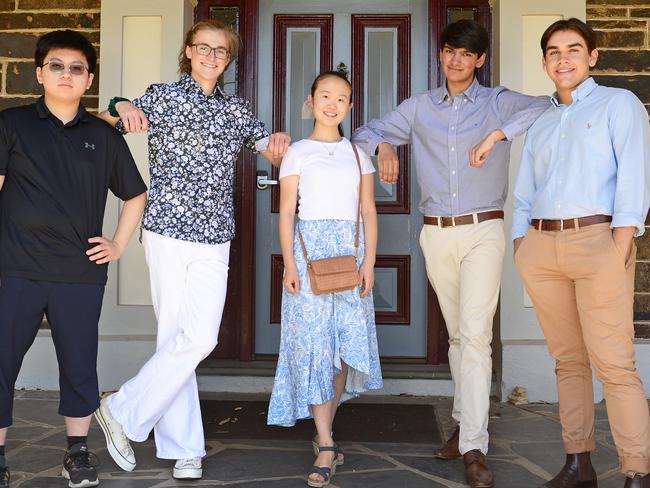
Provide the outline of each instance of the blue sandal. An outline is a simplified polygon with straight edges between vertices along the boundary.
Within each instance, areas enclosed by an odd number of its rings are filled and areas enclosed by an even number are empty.
[[[313,466],[309,472],[307,482],[308,486],[315,488],[321,488],[329,485],[332,477],[334,476],[338,463],[339,448],[336,446],[318,446],[318,452],[334,452],[335,454],[334,458],[330,467],[325,467]],[[309,478],[311,474],[316,474],[322,477],[324,481],[317,481]]]
[[[335,444],[336,445],[334,446],[338,448],[337,461],[337,465],[340,466],[344,465],[345,461],[345,457],[338,457],[338,455],[340,455],[344,456],[345,454],[342,448]],[[314,454],[314,455],[318,456],[319,452],[319,447],[317,442],[316,441],[318,434],[319,433],[315,432],[312,437],[312,446]],[[333,437],[333,432],[332,435]]]

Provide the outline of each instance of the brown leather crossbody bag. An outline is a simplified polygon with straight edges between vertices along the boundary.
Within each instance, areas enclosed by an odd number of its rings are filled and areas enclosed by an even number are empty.
[[[361,185],[361,182],[363,177],[358,152],[355,145],[352,144],[360,176],[359,191],[356,225],[355,246],[355,254],[339,256],[309,261],[307,251],[302,234],[298,227],[299,238],[304,258],[307,263],[307,267],[312,291],[314,295],[321,295],[343,291],[350,290],[358,286],[359,282],[359,277],[357,263],[357,259],[360,236]]]

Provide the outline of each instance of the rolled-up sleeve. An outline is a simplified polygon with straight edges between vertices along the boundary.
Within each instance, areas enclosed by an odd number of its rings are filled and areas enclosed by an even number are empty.
[[[497,93],[496,100],[499,114],[502,120],[502,125],[501,130],[509,141],[528,130],[528,129],[551,105],[550,97],[546,96],[530,96],[506,89]]]
[[[268,145],[268,139],[269,134],[264,125],[255,115],[249,102],[242,99],[243,142],[245,147],[254,152],[264,151]]]
[[[646,110],[638,98],[628,91],[623,91],[617,98],[616,103],[612,103],[613,111],[610,121],[610,133],[617,166],[617,176],[612,227],[633,226],[637,228],[634,236],[641,236],[645,230],[644,222],[650,203],[649,193],[650,183],[650,127]]]
[[[375,155],[378,145],[385,142],[397,146],[407,144],[411,142],[411,132],[416,109],[415,98],[409,98],[404,101],[394,110],[388,113],[379,119],[374,119],[365,125],[357,129],[352,136],[352,141],[365,151],[368,155]]]
[[[154,108],[159,99],[158,88],[159,84],[151,84],[142,96],[132,100],[131,103],[136,107],[142,110],[146,116],[149,124],[155,123],[154,119]],[[115,125],[116,129],[123,134],[128,133],[121,118],[120,118]]]

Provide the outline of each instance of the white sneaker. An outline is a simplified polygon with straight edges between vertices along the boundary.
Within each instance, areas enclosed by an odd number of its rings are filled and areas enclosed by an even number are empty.
[[[202,461],[200,457],[194,457],[196,458],[185,459],[181,459],[176,462],[173,471],[173,478],[181,480],[192,480],[201,479],[202,475]]]
[[[136,464],[135,456],[128,439],[125,434],[122,427],[112,415],[108,407],[107,401],[108,397],[104,397],[100,402],[100,406],[94,413],[95,418],[102,429],[106,439],[107,448],[109,453],[117,465],[122,469],[129,472],[135,468]]]

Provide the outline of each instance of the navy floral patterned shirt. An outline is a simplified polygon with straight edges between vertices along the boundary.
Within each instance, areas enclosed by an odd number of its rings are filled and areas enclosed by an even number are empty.
[[[269,134],[253,113],[250,104],[241,97],[226,95],[218,88],[210,95],[204,95],[200,85],[189,74],[185,74],[176,83],[151,85],[142,97],[133,100],[133,104],[143,110],[149,120],[148,143],[149,150],[150,186],[149,197],[142,223],[144,229],[169,237],[200,243],[219,244],[232,240],[235,232],[233,199],[236,158],[243,145],[252,150],[261,150]],[[124,132],[121,119],[115,127]]]

